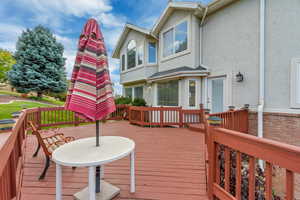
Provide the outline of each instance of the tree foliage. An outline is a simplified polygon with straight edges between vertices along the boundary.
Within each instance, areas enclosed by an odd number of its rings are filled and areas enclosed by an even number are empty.
[[[11,52],[1,49],[0,50],[0,82],[6,82],[7,80],[7,76],[6,74],[16,62],[16,61],[13,56]]]
[[[18,92],[27,93],[32,91],[37,92],[38,96],[40,96],[46,92],[62,92],[66,90],[67,86],[65,68],[64,69],[65,62],[65,58],[63,58],[63,53],[64,49],[62,44],[58,43],[49,29],[41,26],[37,26],[32,30],[28,29],[22,33],[17,42],[15,56],[17,62],[8,73],[8,78],[13,87],[15,87]]]

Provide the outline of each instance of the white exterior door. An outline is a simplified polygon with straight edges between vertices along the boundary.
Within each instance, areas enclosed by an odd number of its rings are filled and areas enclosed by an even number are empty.
[[[208,79],[208,98],[207,100],[209,110],[210,108],[211,113],[214,113],[223,112],[225,107],[225,77],[222,77],[218,78],[212,78]]]

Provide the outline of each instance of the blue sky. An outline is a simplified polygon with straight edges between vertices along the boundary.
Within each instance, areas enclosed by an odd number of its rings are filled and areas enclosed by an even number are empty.
[[[40,24],[50,28],[55,35],[58,41],[64,45],[65,49],[64,55],[67,59],[66,64],[67,75],[70,76],[76,54],[77,41],[83,26],[88,18],[92,17],[96,18],[101,25],[109,55],[109,61],[111,77],[115,85],[115,89],[116,93],[121,93],[121,88],[119,81],[119,61],[115,59],[110,58],[112,52],[124,25],[127,22],[138,25],[145,28],[151,28],[167,4],[168,0],[80,0],[1,0],[0,9],[0,47],[11,51],[15,51],[15,44],[19,35],[27,28],[32,28]],[[201,0],[205,3],[210,0]],[[200,0],[192,0],[196,2],[200,2]]]

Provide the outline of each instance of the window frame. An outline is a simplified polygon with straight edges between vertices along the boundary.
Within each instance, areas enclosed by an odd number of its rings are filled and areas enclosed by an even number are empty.
[[[124,97],[128,97],[126,94],[126,89],[131,89],[131,99],[133,99],[134,94],[133,87],[124,87]]]
[[[133,87],[134,93],[133,91],[134,96],[133,94],[133,100],[137,98],[136,95],[136,90],[135,92],[136,88],[142,88],[142,97],[140,98],[144,99],[144,89],[143,85],[137,85],[139,86],[135,86]]]
[[[188,79],[187,83],[188,91],[187,89],[188,93],[188,101],[187,103],[189,108],[196,108],[198,103],[197,98],[198,92],[197,94],[198,88],[198,86],[197,79]],[[195,83],[195,105],[193,106],[190,105],[190,81],[194,81]]]
[[[297,103],[297,98],[300,100],[300,88],[297,88],[297,86],[300,87],[300,58],[292,58],[291,62],[290,75],[290,107],[292,108],[299,109],[300,107],[300,101],[298,102]]]
[[[122,73],[124,71],[126,71],[127,67],[126,69],[126,56],[123,52],[123,54],[121,54],[121,62],[120,60],[121,65],[121,69]],[[124,59],[123,61],[123,57],[124,55]],[[124,69],[123,68],[124,65]]]
[[[148,55],[147,59],[148,57],[147,62],[149,64],[157,64],[157,59],[158,61],[157,57],[157,53],[158,49],[157,46],[157,42],[152,41],[148,41],[147,44],[147,48],[148,46],[147,50],[148,54],[147,57]],[[156,44],[155,45],[155,62],[151,62],[149,61],[150,57],[150,50],[149,52],[150,48],[150,43]]]
[[[132,39],[128,41],[126,48],[126,59],[127,57],[126,62],[127,60],[126,65],[126,69],[129,70],[136,68],[138,66],[137,63],[137,57],[138,47],[137,42],[133,39]],[[131,41],[135,42],[135,46],[132,50],[136,49],[135,50],[135,60],[134,58],[135,65],[133,67],[129,68],[129,65],[128,60],[129,62],[128,55],[129,49],[128,47],[130,43],[131,42],[133,42]]]
[[[190,53],[190,47],[191,37],[190,26],[191,16],[187,16],[173,25],[167,28],[162,31],[161,30],[160,37],[160,56],[162,61],[168,60],[173,58],[176,57],[184,55]],[[173,44],[174,46],[176,33],[175,29],[177,25],[179,25],[185,22],[187,22],[187,49],[183,51],[176,53],[175,52],[175,46],[173,49],[173,54],[172,54],[168,56],[164,56],[164,34],[172,29],[174,30],[173,33],[173,37],[174,39]]]
[[[178,107],[180,104],[180,80],[174,79],[176,80],[170,80],[162,82],[160,82],[156,83],[156,105],[158,106],[173,107]],[[167,84],[167,83],[172,81],[176,81],[177,83],[177,105],[161,105],[159,99],[159,84]]]
[[[136,67],[138,67],[144,64],[144,46],[145,45],[141,44],[136,46],[138,47],[135,49],[137,49],[136,58]],[[141,59],[142,63],[140,65],[139,62],[139,54],[142,53],[141,55]],[[141,49],[141,53],[140,51]]]

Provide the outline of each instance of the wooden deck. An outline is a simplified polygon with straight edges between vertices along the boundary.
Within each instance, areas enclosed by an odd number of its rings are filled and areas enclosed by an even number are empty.
[[[193,200],[191,199],[203,200],[207,200],[206,188],[204,157],[204,137],[201,133],[194,132],[181,128],[144,128],[131,125],[125,120],[120,122],[108,122],[103,125],[101,131],[106,135],[115,135],[124,136],[133,139],[136,143],[136,193],[132,194],[129,191],[129,159],[125,158],[105,166],[105,172],[104,179],[113,184],[121,188],[121,194],[115,199],[154,199]],[[34,136],[28,136],[26,143],[26,152],[24,160],[24,171],[22,183],[21,196],[21,200],[46,200],[55,199],[55,165],[51,164],[47,174],[45,180],[39,182],[38,178],[44,166],[44,156],[41,150],[37,158],[31,158],[37,144]],[[63,170],[63,191],[64,199],[73,199],[72,195],[87,185],[87,168],[78,168],[74,171],[66,166]],[[95,135],[95,125],[88,125],[86,126],[73,127],[61,129],[65,134],[74,136],[78,138],[85,137],[90,137]]]

